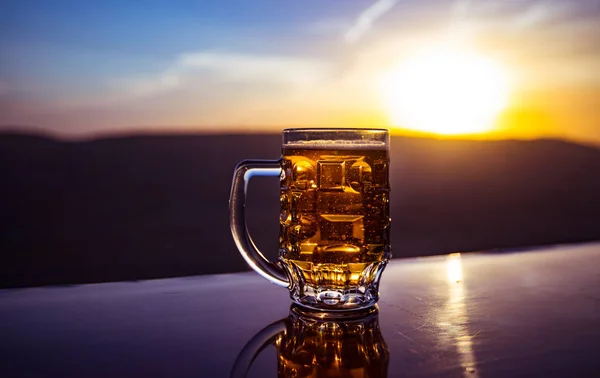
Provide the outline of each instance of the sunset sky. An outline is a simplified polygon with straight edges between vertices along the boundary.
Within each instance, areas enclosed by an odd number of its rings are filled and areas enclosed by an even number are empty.
[[[468,1],[461,0],[299,1],[264,0],[244,1],[82,1],[4,0],[0,14],[0,126],[14,130],[28,126],[66,137],[84,137],[106,133],[138,131],[259,131],[301,126],[391,127],[398,134],[429,132],[490,138],[519,137],[562,137],[600,144],[600,0],[566,1],[536,1],[514,0]]]

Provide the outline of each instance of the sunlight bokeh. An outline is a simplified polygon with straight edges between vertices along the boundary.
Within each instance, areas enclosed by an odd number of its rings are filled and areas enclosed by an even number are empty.
[[[435,48],[419,52],[401,62],[396,68],[383,76],[381,83],[381,92],[391,125],[404,129],[447,135],[482,133],[493,129],[495,119],[508,104],[510,87],[510,81],[506,70],[498,63],[480,54],[464,50],[455,50],[444,48]]]

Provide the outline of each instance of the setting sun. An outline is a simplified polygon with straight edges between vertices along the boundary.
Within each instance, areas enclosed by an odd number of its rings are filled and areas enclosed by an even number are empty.
[[[509,81],[506,73],[499,64],[483,56],[472,53],[440,49],[419,54],[404,61],[395,69],[384,76],[381,85],[381,91],[390,123],[397,127],[414,131],[447,135],[480,133],[490,131],[494,126],[494,120],[507,105],[509,94]]]

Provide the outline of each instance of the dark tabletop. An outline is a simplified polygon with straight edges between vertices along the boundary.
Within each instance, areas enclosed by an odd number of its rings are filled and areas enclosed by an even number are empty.
[[[298,334],[287,291],[269,283],[253,272],[144,281],[0,290],[0,377],[62,376],[93,377],[228,377],[237,358],[239,368],[250,346],[271,328],[288,332],[268,340],[249,368],[248,377],[277,376],[286,352],[298,356],[301,351],[315,369],[332,369],[318,365],[332,362],[347,368],[348,376],[386,375],[390,377],[439,377],[600,376],[600,243],[575,246],[562,246],[510,253],[478,253],[392,261],[383,274],[379,310],[366,326],[354,320],[341,328],[320,322],[320,339],[308,328]],[[364,330],[359,336],[337,333],[353,328]]]

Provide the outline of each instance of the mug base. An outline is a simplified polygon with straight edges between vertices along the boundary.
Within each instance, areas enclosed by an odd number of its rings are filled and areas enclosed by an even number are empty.
[[[369,293],[367,295],[351,293],[352,294],[343,294],[337,291],[323,291],[314,296],[310,295],[299,298],[291,298],[294,303],[298,306],[309,311],[324,313],[351,313],[358,312],[375,307],[378,299],[378,293],[373,294]]]
[[[367,307],[361,307],[341,309],[325,309],[308,306],[296,302],[291,305],[291,311],[300,316],[321,319],[333,320],[344,319],[344,320],[361,318],[378,313],[379,309],[376,303],[371,304]]]
[[[379,298],[378,286],[381,275],[387,263],[387,259],[382,261],[375,262],[367,266],[353,282],[341,273],[340,278],[346,278],[345,282],[339,278],[339,282],[331,282],[332,273],[324,270],[332,268],[318,266],[308,273],[295,264],[282,264],[288,274],[289,280],[292,284],[290,288],[290,299],[301,307],[314,311],[325,313],[336,313],[360,311],[375,306]],[[323,279],[322,277],[328,278],[328,280]]]

